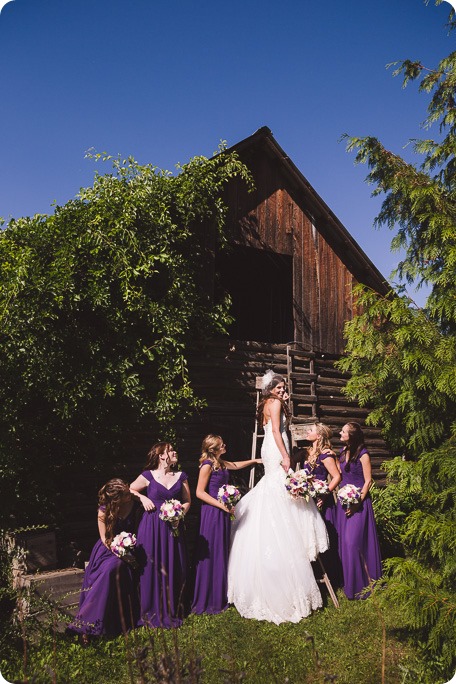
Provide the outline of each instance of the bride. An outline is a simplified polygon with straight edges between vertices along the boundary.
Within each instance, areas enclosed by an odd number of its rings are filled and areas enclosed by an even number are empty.
[[[268,371],[262,379],[263,397],[258,409],[258,420],[264,427],[264,437],[261,454],[266,472],[256,487],[246,494],[236,506],[228,568],[228,601],[234,604],[241,616],[277,623],[297,622],[322,605],[321,595],[312,570],[311,561],[328,548],[328,539],[324,522],[313,501],[307,502],[303,499],[293,500],[285,488],[285,478],[290,466],[286,421],[288,409],[283,400],[285,385],[283,377]]]

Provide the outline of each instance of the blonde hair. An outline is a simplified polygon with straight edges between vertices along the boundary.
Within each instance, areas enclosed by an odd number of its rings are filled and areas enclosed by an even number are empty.
[[[318,439],[311,446],[307,448],[307,461],[310,465],[314,465],[318,457],[325,449],[329,449],[332,455],[335,455],[332,449],[330,440],[332,436],[332,430],[329,426],[318,422],[313,424],[318,435]]]
[[[202,440],[201,455],[199,462],[200,466],[205,460],[211,460],[213,469],[217,470],[225,467],[225,462],[220,457],[219,452],[223,443],[221,435],[209,434]]]

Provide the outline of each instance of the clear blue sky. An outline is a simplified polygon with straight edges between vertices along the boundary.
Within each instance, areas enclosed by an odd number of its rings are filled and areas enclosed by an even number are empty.
[[[263,0],[194,0],[15,0],[5,5],[0,15],[0,214],[4,219],[53,211],[51,202],[64,203],[92,181],[95,169],[103,169],[83,157],[89,148],[127,156],[168,169],[199,154],[211,156],[222,138],[232,145],[265,125],[383,274],[388,277],[398,258],[389,252],[390,232],[373,230],[372,224],[381,202],[370,198],[371,189],[363,182],[368,169],[356,166],[339,139],[343,133],[359,136],[374,135],[395,152],[411,157],[411,148],[403,149],[409,138],[425,136],[419,125],[425,117],[428,97],[418,93],[416,83],[402,91],[401,81],[384,68],[387,63],[407,58],[418,59],[431,68],[456,47],[445,27],[451,5],[425,5],[423,0],[358,0],[336,1],[282,0],[274,3]]]

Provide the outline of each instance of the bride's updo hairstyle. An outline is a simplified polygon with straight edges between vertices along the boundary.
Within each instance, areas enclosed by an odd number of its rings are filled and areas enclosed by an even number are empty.
[[[113,534],[114,526],[118,516],[120,506],[130,493],[129,483],[119,478],[114,478],[107,482],[98,492],[98,501],[99,507],[103,510],[105,518],[106,534],[105,533],[106,544],[109,546],[114,536]]]
[[[220,453],[223,442],[223,440],[221,436],[213,434],[208,434],[203,440],[201,450],[201,456],[198,463],[202,464],[206,460],[211,460],[213,464],[215,470],[226,467],[224,462],[220,457]]]
[[[286,382],[284,377],[280,375],[275,373],[271,370],[268,370],[261,379],[261,388],[263,397],[268,397],[273,389],[278,385]]]
[[[263,417],[264,407],[267,400],[272,397],[279,400],[281,403],[287,422],[289,421],[290,411],[287,403],[278,397],[272,394],[272,390],[280,384],[286,382],[285,378],[281,375],[273,372],[272,370],[268,370],[261,378],[261,383],[262,399],[259,403],[257,411],[257,420],[261,426],[263,423]]]
[[[314,466],[317,458],[324,450],[330,450],[332,455],[333,453],[331,444],[332,430],[329,426],[319,422],[313,424],[318,435],[318,439],[311,446],[307,448],[307,460],[310,465]]]

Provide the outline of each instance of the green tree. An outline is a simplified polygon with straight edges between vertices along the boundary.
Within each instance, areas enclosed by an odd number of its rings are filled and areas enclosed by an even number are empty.
[[[352,374],[347,386],[349,396],[370,407],[368,422],[381,426],[391,446],[408,459],[397,458],[385,466],[389,480],[388,488],[374,497],[378,524],[389,533],[393,544],[402,543],[402,554],[386,562],[387,584],[379,599],[386,605],[392,601],[401,608],[405,627],[413,633],[434,666],[436,676],[451,678],[455,669],[456,603],[455,583],[456,519],[455,435],[456,431],[456,277],[456,52],[452,52],[433,70],[418,61],[407,60],[396,65],[395,75],[402,75],[404,84],[417,79],[420,91],[430,96],[424,128],[438,124],[438,139],[411,140],[413,150],[419,157],[419,163],[408,162],[382,145],[375,137],[348,138],[348,150],[356,150],[356,161],[369,166],[367,181],[374,186],[373,195],[385,195],[376,224],[393,230],[392,250],[402,249],[404,255],[393,278],[399,277],[399,284],[384,298],[362,286],[356,288],[361,313],[346,325],[346,355],[340,362],[340,368]],[[430,288],[425,308],[417,307],[404,289],[412,284]],[[450,28],[454,28],[454,11],[450,14]]]
[[[38,504],[42,512],[70,482],[75,473],[94,472],[113,460],[122,458],[122,434],[142,422],[162,436],[172,436],[172,425],[203,404],[193,391],[187,364],[188,349],[203,337],[223,332],[230,321],[228,300],[212,301],[205,276],[215,243],[223,244],[224,213],[223,190],[231,178],[238,176],[251,183],[250,175],[237,156],[222,148],[213,158],[198,157],[179,167],[175,175],[149,165],[141,166],[134,160],[90,154],[95,160],[112,162],[112,171],[104,175],[96,174],[93,186],[81,190],[76,198],[55,209],[54,213],[12,220],[0,234],[0,474],[2,511],[21,522],[30,518],[36,523]]]

